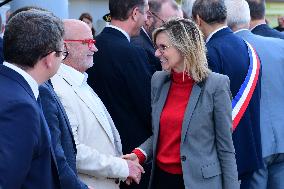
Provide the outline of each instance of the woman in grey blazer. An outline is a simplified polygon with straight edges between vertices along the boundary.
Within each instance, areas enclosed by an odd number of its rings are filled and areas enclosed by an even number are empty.
[[[153,75],[151,83],[152,117],[152,127],[153,135],[131,154],[123,157],[138,161],[142,163],[146,160],[153,160],[151,176],[149,188],[154,189],[181,188],[192,189],[235,189],[239,188],[235,155],[231,134],[232,130],[231,103],[231,97],[228,77],[210,71],[207,66],[206,51],[204,41],[201,32],[192,21],[185,19],[178,18],[169,21],[159,28],[154,31],[153,38],[157,48],[155,55],[160,59],[164,71],[157,72]]]

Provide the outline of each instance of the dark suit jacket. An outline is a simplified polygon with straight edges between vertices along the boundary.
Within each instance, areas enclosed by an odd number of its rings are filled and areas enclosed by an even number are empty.
[[[0,64],[3,64],[4,60],[3,49],[3,40],[0,36]]]
[[[88,188],[84,183],[80,181],[77,175],[76,164],[76,147],[71,129],[68,118],[62,105],[59,99],[55,93],[52,86],[49,82],[45,82],[44,84],[39,87],[39,92],[41,99],[43,112],[49,127],[51,134],[51,138],[57,162],[59,173],[61,188],[65,189],[78,189],[82,188],[86,189]]]
[[[142,28],[140,31],[140,35],[131,38],[131,43],[135,45],[135,46],[142,47],[146,52],[148,56],[150,64],[147,64],[148,67],[151,74],[151,75],[156,71],[161,71],[162,69],[160,61],[155,55],[155,49],[152,41],[151,40],[144,31]]]
[[[144,50],[131,44],[123,34],[119,31],[110,27],[106,27],[96,39],[96,45],[100,51],[94,54],[94,66],[88,70],[89,77],[88,82],[102,100],[110,114],[121,137],[123,153],[129,153],[136,147],[143,143],[151,134],[151,121],[150,74],[145,66],[147,60],[147,56]],[[145,188],[145,185],[140,183],[139,188]]]
[[[248,48],[243,40],[235,35],[233,33],[228,27],[215,33],[206,45],[208,50],[208,62],[209,66],[212,71],[227,75],[230,79],[230,88],[234,98],[244,80],[248,70],[249,64]],[[251,172],[260,168],[263,166],[262,161],[260,130],[260,76],[259,79],[249,104],[233,135],[234,146],[236,151],[236,155],[239,177],[242,178],[242,175]]]
[[[269,27],[267,24],[263,24],[256,26],[252,31],[252,33],[266,37],[270,37],[284,39],[284,33],[278,31]]]
[[[3,65],[0,65],[0,105],[0,174],[0,188],[7,189],[53,189],[60,188],[59,178],[58,176],[55,157],[53,155],[53,151],[48,127],[43,115],[42,111],[39,106],[30,87],[24,78],[19,74],[13,70]]]

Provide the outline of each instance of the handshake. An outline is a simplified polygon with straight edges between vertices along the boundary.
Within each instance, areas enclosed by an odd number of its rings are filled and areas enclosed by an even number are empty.
[[[128,165],[129,171],[129,175],[126,181],[125,181],[127,185],[130,185],[133,181],[138,184],[140,184],[139,183],[141,179],[141,174],[145,172],[143,168],[139,163],[139,160],[136,154],[134,153],[130,153],[132,154],[127,154],[122,156],[122,158],[126,160]]]

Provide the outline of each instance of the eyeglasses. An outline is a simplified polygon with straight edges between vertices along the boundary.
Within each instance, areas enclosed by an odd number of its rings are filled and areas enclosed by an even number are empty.
[[[53,50],[55,51],[51,51],[45,54],[40,58],[42,58],[47,56],[53,52],[56,52],[54,53],[58,54],[62,53],[62,60],[65,60],[67,57],[69,53],[68,51],[63,51],[59,50],[61,51]]]
[[[161,46],[156,46],[156,50],[158,50],[162,53],[163,53],[169,48],[173,46],[174,45],[167,45],[169,46],[163,45],[159,45]]]
[[[149,10],[148,12],[150,16],[157,18],[159,20],[164,24],[165,22],[163,19],[159,17],[156,13],[152,12]]]
[[[64,42],[79,42],[83,44],[88,44],[89,49],[93,49],[92,48],[94,44],[95,46],[96,40],[92,39],[88,39],[78,40],[80,39],[76,40],[66,39],[68,40],[64,40]]]

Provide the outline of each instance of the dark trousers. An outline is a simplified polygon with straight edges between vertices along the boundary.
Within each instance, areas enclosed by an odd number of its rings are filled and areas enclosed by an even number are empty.
[[[162,170],[157,166],[156,167],[154,175],[153,186],[152,188],[155,189],[185,189],[184,183],[183,176],[182,174],[171,174],[166,172]]]

